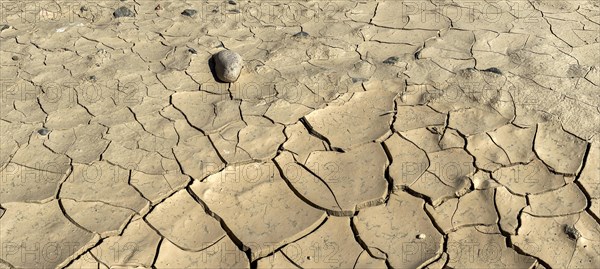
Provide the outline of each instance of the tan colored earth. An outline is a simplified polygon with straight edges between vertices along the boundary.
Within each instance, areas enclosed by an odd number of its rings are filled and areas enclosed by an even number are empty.
[[[300,1],[161,1],[149,0],[97,1],[1,1],[0,50],[1,78],[0,121],[0,268],[524,268],[600,268],[600,2],[593,0],[520,0],[468,1],[464,0]],[[219,83],[210,57],[226,48],[242,55],[244,68],[235,83]]]

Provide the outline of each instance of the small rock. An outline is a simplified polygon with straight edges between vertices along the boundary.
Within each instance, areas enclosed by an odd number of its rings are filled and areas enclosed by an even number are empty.
[[[299,32],[293,35],[293,37],[298,37],[303,38],[311,36],[306,32],[302,31]]]
[[[159,4],[153,9],[157,11],[159,10],[162,10],[162,8],[160,4]]]
[[[197,54],[197,51],[193,48],[189,48],[188,51],[189,52],[193,54]]]
[[[227,2],[231,5],[235,5],[238,3],[234,0],[230,0]]]
[[[12,56],[11,59],[14,61],[18,61],[19,59],[19,57],[15,55],[16,56]]]
[[[217,53],[214,57],[215,65],[215,69],[218,78],[225,82],[233,82],[237,80],[240,74],[243,65],[243,61],[241,56],[237,53],[230,50],[224,50]]]
[[[393,57],[390,57],[383,61],[384,64],[394,65],[395,64],[399,61],[399,58],[395,56],[391,56]]]
[[[47,135],[50,131],[49,130],[45,128],[42,128],[38,130],[37,133],[43,136]]]
[[[354,83],[368,81],[368,79],[362,78],[354,78],[353,76],[352,81],[352,83]]]
[[[129,9],[127,7],[121,6],[113,12],[113,16],[116,18],[123,17],[133,17],[135,16],[133,12]]]
[[[181,14],[185,16],[191,17],[194,16],[197,12],[196,10],[192,9],[185,9]]]
[[[426,237],[426,235],[424,234],[418,234],[417,237],[417,239],[425,239]]]
[[[574,240],[578,240],[581,236],[581,234],[574,226],[570,225],[565,225],[564,227],[564,231],[569,237],[570,238]]]
[[[483,70],[485,72],[489,72],[497,74],[502,75],[502,73],[500,69],[493,67]]]
[[[87,78],[91,81],[96,81],[96,79],[97,79],[95,75],[92,75]]]
[[[5,24],[1,24],[3,25],[0,25],[0,33],[2,31],[10,28],[10,26]]]
[[[88,8],[85,6],[81,6],[80,8],[80,12],[83,12],[88,11]]]

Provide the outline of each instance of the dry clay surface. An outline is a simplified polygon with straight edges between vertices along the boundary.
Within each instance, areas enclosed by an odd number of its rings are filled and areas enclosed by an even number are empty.
[[[128,1],[2,2],[0,134],[0,268],[562,268],[600,268],[600,77],[600,9],[598,1],[560,0],[475,1],[439,0],[358,2],[354,1]],[[213,74],[210,56],[224,49],[234,50],[244,58],[244,67],[236,83],[219,83]]]

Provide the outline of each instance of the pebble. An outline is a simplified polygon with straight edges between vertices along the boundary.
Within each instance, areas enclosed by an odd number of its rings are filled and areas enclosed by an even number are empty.
[[[293,37],[307,37],[310,35],[307,32],[301,31],[293,35]]]
[[[189,52],[192,54],[197,54],[197,51],[193,48],[189,48],[188,51]]]
[[[241,70],[243,66],[243,61],[241,56],[237,53],[230,50],[224,50],[214,55],[215,67],[216,74],[219,79],[225,82],[235,82],[238,78],[240,74]]]
[[[419,234],[418,236],[417,234],[417,239],[425,239],[426,237],[426,235],[424,234]]]
[[[185,16],[189,16],[190,17],[195,16],[193,15],[197,14],[197,11],[193,9],[185,9],[181,14]]]
[[[42,128],[37,131],[38,133],[39,134],[43,136],[47,135],[50,131],[49,130],[45,128]]]
[[[383,61],[384,64],[388,64],[392,65],[396,64],[399,60],[399,58],[395,56],[391,56],[393,57],[390,57]]]
[[[134,13],[129,9],[123,6],[121,6],[113,12],[113,16],[116,18],[123,17],[134,17]]]
[[[368,81],[368,79],[362,78],[354,78],[353,76],[352,81],[354,83]]]

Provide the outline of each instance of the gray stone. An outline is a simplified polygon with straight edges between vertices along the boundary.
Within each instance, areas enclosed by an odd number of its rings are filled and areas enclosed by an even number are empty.
[[[215,70],[218,78],[225,82],[235,82],[238,78],[240,74],[241,70],[243,66],[243,61],[241,56],[237,53],[230,50],[223,50],[218,53],[214,56],[215,64]]]
[[[131,10],[123,6],[121,6],[113,12],[113,16],[116,18],[123,17],[134,17],[135,15]]]
[[[196,10],[192,9],[185,9],[181,14],[185,16],[189,16],[190,17],[194,16],[197,12]]]
[[[293,37],[297,37],[302,38],[308,37],[310,36],[307,32],[301,31],[293,35]]]
[[[50,131],[49,130],[45,128],[42,128],[37,131],[38,133],[39,134],[43,136],[47,135]]]
[[[390,57],[383,61],[384,64],[394,65],[395,64],[399,61],[399,57],[393,56],[391,57]]]

